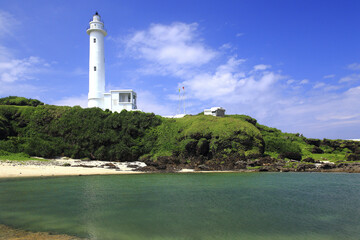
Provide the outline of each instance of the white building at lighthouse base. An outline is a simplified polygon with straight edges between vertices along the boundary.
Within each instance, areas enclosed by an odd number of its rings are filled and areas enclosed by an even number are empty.
[[[131,89],[127,89],[129,90],[112,90],[108,93],[104,93],[104,106],[101,108],[104,110],[108,109],[114,112],[120,112],[123,110],[132,111],[136,110],[139,111],[137,108],[137,94]]]

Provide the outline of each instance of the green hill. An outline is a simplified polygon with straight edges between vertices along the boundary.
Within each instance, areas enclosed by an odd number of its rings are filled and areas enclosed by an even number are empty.
[[[65,156],[73,158],[92,159],[118,161],[135,161],[140,159],[147,162],[161,162],[196,167],[202,164],[222,169],[231,169],[242,161],[255,161],[263,157],[270,157],[277,159],[304,161],[312,163],[321,160],[325,160],[337,162],[360,160],[360,143],[352,141],[308,139],[299,134],[284,133],[277,129],[268,127],[258,124],[256,120],[248,116],[242,115],[230,115],[220,118],[200,114],[195,116],[188,116],[178,119],[168,119],[150,113],[121,111],[121,113],[114,113],[96,108],[86,109],[78,107],[67,107],[37,104],[30,106],[23,106],[26,101],[22,98],[11,97],[11,105],[0,105],[0,154],[19,153],[48,158],[59,156]],[[6,103],[9,99],[0,99],[0,103]]]

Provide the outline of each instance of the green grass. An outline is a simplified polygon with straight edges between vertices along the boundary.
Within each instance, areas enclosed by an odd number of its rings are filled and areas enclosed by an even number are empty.
[[[234,145],[227,149],[223,149],[231,152],[233,150],[241,151],[245,154],[257,153],[261,151],[259,147],[262,143],[262,137],[260,131],[252,124],[239,117],[236,115],[223,118],[201,115],[194,116],[185,116],[184,118],[176,119],[168,119],[164,118],[162,124],[152,130],[157,139],[156,140],[155,146],[151,153],[152,157],[156,159],[159,156],[171,156],[174,151],[183,151],[187,143],[191,141],[197,141],[205,138],[209,140],[210,144],[210,148],[216,150],[218,143],[227,141]],[[253,147],[245,147],[246,143],[251,143]],[[239,141],[231,141],[236,138]]]
[[[262,167],[260,166],[255,166],[253,167],[247,167],[247,170],[254,170],[259,169]]]
[[[301,149],[302,159],[310,157],[317,161],[328,161],[336,163],[348,161],[346,161],[346,153],[351,152],[346,148],[341,148],[335,151],[334,149],[330,147],[325,145],[321,145],[320,148],[325,152],[320,154],[316,154],[311,152],[314,147],[313,145],[308,144],[305,142],[306,138],[299,134],[284,133],[277,129],[257,124],[258,128],[260,129],[263,136],[265,140],[270,137],[273,138],[278,139],[282,141],[286,140],[286,141],[296,145]],[[265,154],[270,156],[274,158],[278,158],[280,152],[265,151]],[[344,140],[335,140],[342,143],[347,142]],[[334,141],[332,140],[326,140],[329,141]],[[325,140],[321,141],[324,142]]]
[[[322,161],[339,162],[344,161],[346,160],[345,155],[346,154],[339,153],[341,154],[328,153],[318,154],[314,154],[310,153],[305,155],[304,158],[309,157],[313,158],[314,159],[317,161]]]
[[[45,159],[40,159],[32,157],[25,153],[9,153],[4,151],[0,151],[0,161],[7,161],[5,160],[14,161],[50,161]]]

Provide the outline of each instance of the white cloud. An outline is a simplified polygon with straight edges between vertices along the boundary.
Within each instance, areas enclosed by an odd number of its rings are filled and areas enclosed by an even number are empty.
[[[141,90],[137,91],[138,96],[137,103],[137,104],[140,109],[141,110],[145,112],[151,112],[155,113],[159,115],[173,115],[177,114],[175,106],[168,102],[166,103],[159,101],[159,98],[149,91],[144,91]]]
[[[8,83],[0,82],[0,96],[18,96],[29,97],[34,98],[34,94],[37,94],[44,91],[45,90],[41,87],[35,86],[30,84],[22,83]]]
[[[7,12],[0,9],[0,38],[8,38],[9,36],[14,37],[14,28],[16,28],[20,23],[13,15]]]
[[[222,50],[231,49],[232,47],[233,46],[229,43],[227,43],[223,44],[220,48]]]
[[[348,69],[355,70],[360,70],[360,63],[353,63],[349,65],[348,64]]]
[[[303,103],[292,103],[287,107],[278,110],[278,117],[272,121],[278,126],[282,126],[283,130],[292,131],[300,131],[309,137],[316,137],[325,136],[335,138],[340,137],[343,131],[348,131],[351,136],[351,128],[353,132],[360,123],[360,115],[357,110],[360,108],[360,86],[358,86],[338,94],[333,93],[322,95],[315,95],[309,98],[305,99]],[[282,121],[276,123],[276,119]]]
[[[76,105],[80,106],[84,108],[86,108],[88,103],[88,99],[87,95],[80,95],[82,96],[65,97],[52,103],[53,105],[66,106],[76,106]]]
[[[3,46],[4,39],[17,39],[17,27],[21,25],[21,22],[16,19],[13,15],[0,9],[0,40],[3,42],[0,42],[0,95],[19,95],[32,97],[30,96],[32,95],[45,90],[42,87],[33,85],[25,82],[27,80],[36,79],[37,74],[48,70],[51,65],[39,57],[35,56],[25,57],[19,57],[15,56],[14,51],[10,48]]]
[[[227,63],[218,67],[214,73],[206,73],[200,74],[189,80],[184,81],[183,83],[188,90],[189,97],[203,101],[207,100],[213,102],[213,104],[225,104],[225,105],[250,102],[255,103],[260,103],[277,92],[275,85],[284,76],[271,72],[262,72],[254,73],[252,72],[248,75],[241,71],[240,72],[240,67],[244,60],[231,57]]]
[[[169,25],[153,24],[152,23],[148,30],[135,32],[126,41],[126,48],[135,58],[146,59],[150,65],[149,68],[153,69],[156,73],[163,72],[167,74],[182,75],[185,67],[200,66],[209,62],[215,57],[217,52],[205,46],[201,40],[200,41],[197,35],[197,30],[198,24],[196,23],[189,24],[176,22]],[[148,69],[144,72],[150,73]]]
[[[320,82],[316,83],[313,87],[315,89],[321,88],[325,86],[326,86],[326,84],[322,82]]]
[[[256,65],[253,67],[254,71],[261,71],[271,68],[271,65],[259,64],[260,65]]]
[[[316,83],[313,87],[313,89],[324,91],[330,91],[337,90],[341,88],[342,88],[342,86],[336,85],[327,84],[323,82],[320,82]]]
[[[310,83],[309,82],[309,80],[308,79],[304,79],[300,81],[301,86],[302,85]]]
[[[359,81],[360,79],[360,74],[353,74],[346,76],[340,79],[339,82],[340,83],[348,82],[352,82]]]
[[[335,76],[335,74],[329,74],[331,75],[326,75],[322,77],[325,79],[334,78]]]
[[[295,80],[293,79],[289,79],[289,81],[288,79],[286,83],[289,85],[295,82]]]
[[[238,33],[237,32],[236,37],[240,37],[244,35],[244,33]]]
[[[37,57],[32,56],[27,58],[21,59],[10,59],[7,61],[0,61],[0,82],[11,83],[17,81],[22,81],[34,78],[34,74],[44,70],[48,65],[45,61]]]
[[[184,81],[183,84],[186,88],[190,90],[191,96],[194,98],[198,98],[204,100],[223,96],[234,92],[236,88],[240,83],[240,79],[246,75],[238,71],[237,67],[245,61],[242,59],[237,59],[233,57],[228,60],[226,64],[218,66],[216,70],[213,74],[207,73],[202,73],[195,76],[192,79]]]

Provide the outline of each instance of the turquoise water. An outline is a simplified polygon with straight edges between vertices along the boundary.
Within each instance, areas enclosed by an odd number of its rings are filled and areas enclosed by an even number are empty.
[[[33,231],[43,231],[73,235],[94,239],[251,239],[360,239],[360,174],[292,173],[199,173],[195,174],[158,174],[97,176],[13,179],[0,179],[0,223],[15,227]]]

